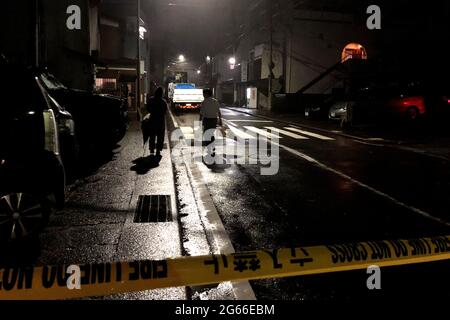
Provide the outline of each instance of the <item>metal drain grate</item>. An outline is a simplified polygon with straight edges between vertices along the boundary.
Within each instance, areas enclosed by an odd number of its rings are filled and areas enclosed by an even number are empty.
[[[139,197],[136,210],[134,219],[134,223],[151,223],[172,222],[171,196],[166,195],[144,195]]]

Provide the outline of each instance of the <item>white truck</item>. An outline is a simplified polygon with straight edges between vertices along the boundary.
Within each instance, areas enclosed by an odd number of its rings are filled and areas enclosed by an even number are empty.
[[[179,84],[169,84],[169,97],[171,100],[172,105],[175,110],[198,110],[201,104],[204,100],[203,94],[203,90],[196,88],[195,84],[177,83]]]

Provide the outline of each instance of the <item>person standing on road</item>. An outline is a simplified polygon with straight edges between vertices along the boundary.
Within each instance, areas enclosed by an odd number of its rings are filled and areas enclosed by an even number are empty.
[[[154,96],[149,99],[146,106],[147,111],[150,113],[150,140],[149,144],[151,156],[155,154],[155,148],[156,150],[156,154],[159,158],[163,149],[165,136],[166,120],[166,115],[168,108],[167,102],[164,99],[164,90],[162,87],[158,87],[155,91]]]
[[[203,132],[203,137],[208,130],[215,130],[217,127],[217,125],[222,126],[222,117],[220,109],[220,104],[217,100],[213,98],[213,93],[211,89],[205,89],[203,92],[204,100],[200,108],[200,121],[202,122]],[[212,157],[215,157],[215,150],[214,146],[215,138],[213,133],[208,145],[208,154],[211,154]]]

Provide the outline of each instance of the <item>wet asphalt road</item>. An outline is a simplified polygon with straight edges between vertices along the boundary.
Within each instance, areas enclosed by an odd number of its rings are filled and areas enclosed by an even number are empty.
[[[215,206],[237,252],[295,246],[321,245],[360,241],[413,238],[450,234],[450,197],[449,162],[435,158],[383,145],[379,142],[362,142],[334,134],[287,125],[224,109],[223,113],[227,125],[236,134],[251,138],[259,131],[268,127],[280,136],[279,171],[274,175],[261,175],[261,164],[249,164],[249,159],[258,160],[257,155],[251,154],[244,164],[229,164],[199,167]],[[1,247],[0,265],[25,264],[41,265],[50,264],[95,263],[141,259],[162,259],[187,255],[202,255],[211,253],[211,245],[203,236],[204,232],[186,172],[173,172],[168,147],[163,152],[163,158],[158,167],[140,167],[135,163],[145,155],[138,123],[132,122],[129,132],[112,153],[93,156],[88,162],[90,166],[79,180],[70,186],[66,208],[52,217],[49,224],[37,241],[7,248]],[[366,286],[367,275],[365,271],[360,271],[250,282],[258,299],[293,300],[324,300],[366,298],[395,299],[399,297],[427,297],[450,298],[450,263],[443,262],[416,266],[385,268],[382,272],[382,291],[369,291]],[[178,218],[174,212],[173,222],[154,224],[135,224],[133,219],[138,197],[142,195],[160,194],[169,195],[175,200],[175,188],[178,194]],[[184,288],[183,287],[112,296],[105,299],[187,299],[194,293]],[[198,120],[198,113],[176,114],[176,118],[187,139],[192,136],[194,121]],[[217,154],[229,158],[234,158],[225,149],[217,148]],[[218,140],[226,146],[234,145],[232,140]]]
[[[372,142],[361,142],[329,132],[325,133],[265,120],[223,108],[223,115],[228,126],[238,135],[245,133],[252,135],[259,129],[271,128],[280,136],[279,173],[271,176],[260,175],[261,165],[240,164],[210,166],[200,165],[204,178],[227,231],[237,251],[284,247],[294,245],[320,245],[359,241],[414,238],[450,234],[450,164],[446,161]],[[304,300],[325,300],[334,299],[414,297],[450,297],[447,289],[450,284],[450,263],[444,262],[416,266],[385,268],[382,274],[382,290],[377,292],[369,291],[366,286],[367,275],[365,271],[352,272],[297,278],[251,282],[257,297],[261,299]],[[184,131],[188,132],[198,118],[197,114],[177,114],[177,120]],[[218,154],[225,153],[218,147]]]

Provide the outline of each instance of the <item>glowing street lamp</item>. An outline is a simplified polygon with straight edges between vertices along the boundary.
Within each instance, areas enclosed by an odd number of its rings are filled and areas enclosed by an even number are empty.
[[[211,57],[209,56],[206,57],[206,62],[209,63],[211,62]]]
[[[143,40],[145,39],[145,33],[147,33],[147,29],[145,27],[141,26],[140,25],[139,30],[140,39]]]
[[[178,57],[179,62],[185,62],[185,60],[186,60],[184,55],[179,55],[179,59]]]
[[[197,74],[200,75],[201,74],[201,70],[197,70]]]
[[[235,69],[236,62],[236,58],[235,57],[231,57],[228,61],[230,66],[230,69],[233,70]]]

